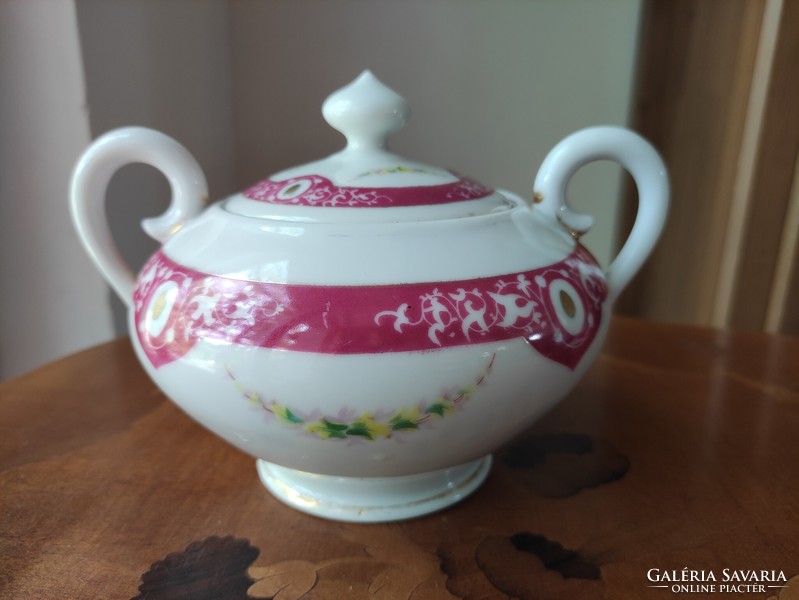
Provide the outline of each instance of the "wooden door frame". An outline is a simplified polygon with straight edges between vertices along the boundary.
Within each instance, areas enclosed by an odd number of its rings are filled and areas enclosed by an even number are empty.
[[[664,236],[649,263],[620,300],[617,311],[656,319],[722,326],[799,332],[797,266],[797,156],[799,141],[799,0],[644,0],[631,126],[655,143],[669,166],[673,192],[671,213]],[[620,232],[627,232],[635,214],[635,191],[629,185]]]

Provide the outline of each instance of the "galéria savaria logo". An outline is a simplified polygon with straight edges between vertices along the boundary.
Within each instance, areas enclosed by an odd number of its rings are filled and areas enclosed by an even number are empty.
[[[697,570],[686,567],[680,570],[672,569],[651,568],[647,571],[646,576],[649,588],[660,588],[675,593],[733,593],[737,594],[775,592],[787,586],[787,579],[783,571],[771,570],[746,570],[725,568],[720,570]]]

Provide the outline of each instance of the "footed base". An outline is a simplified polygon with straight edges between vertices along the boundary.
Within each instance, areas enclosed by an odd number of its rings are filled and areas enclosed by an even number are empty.
[[[382,522],[406,519],[434,512],[458,502],[477,489],[487,476],[492,462],[491,455],[455,467],[413,475],[392,477],[345,477],[313,474],[275,465],[260,459],[257,460],[257,469],[261,480],[274,496],[290,506],[315,516],[341,521],[358,522]]]

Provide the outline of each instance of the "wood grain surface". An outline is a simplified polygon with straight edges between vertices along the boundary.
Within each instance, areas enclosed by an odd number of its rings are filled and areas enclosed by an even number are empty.
[[[161,395],[141,370],[126,339],[90,349],[3,384],[0,412],[0,598],[60,599],[429,598],[652,598],[719,594],[724,574],[767,570],[777,582],[758,582],[734,597],[797,600],[799,583],[799,339],[615,319],[604,351],[577,389],[527,433],[496,454],[495,467],[484,486],[460,505],[423,518],[385,525],[336,524],[296,512],[273,499],[256,478],[254,461],[201,428]],[[650,587],[652,571],[714,573],[716,591],[702,594]]]

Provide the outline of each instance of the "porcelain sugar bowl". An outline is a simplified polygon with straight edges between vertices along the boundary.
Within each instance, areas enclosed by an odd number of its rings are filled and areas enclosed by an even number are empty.
[[[385,521],[421,515],[448,506],[474,491],[488,474],[493,451],[527,428],[575,385],[596,356],[607,329],[611,304],[650,252],[662,228],[667,208],[668,186],[664,165],[651,146],[632,132],[616,127],[591,128],[566,137],[544,160],[528,200],[439,168],[399,157],[387,150],[386,136],[404,125],[410,113],[403,99],[366,72],[324,101],[324,119],[346,137],[346,148],[327,158],[278,173],[205,209],[206,186],[202,170],[184,147],[162,134],[143,128],[116,129],[97,140],[81,157],[72,179],[71,206],[79,235],[96,265],[128,306],[132,343],[143,367],[163,392],[189,415],[237,448],[256,457],[259,477],[275,496],[300,510],[323,517],[353,521]],[[640,193],[638,216],[626,244],[605,272],[579,241],[592,219],[571,210],[565,199],[566,184],[578,167],[598,159],[616,160],[632,174]],[[145,162],[161,170],[171,183],[172,199],[166,214],[142,222],[146,232],[163,244],[135,278],[119,257],[105,221],[103,205],[107,183],[118,168],[130,162]]]

